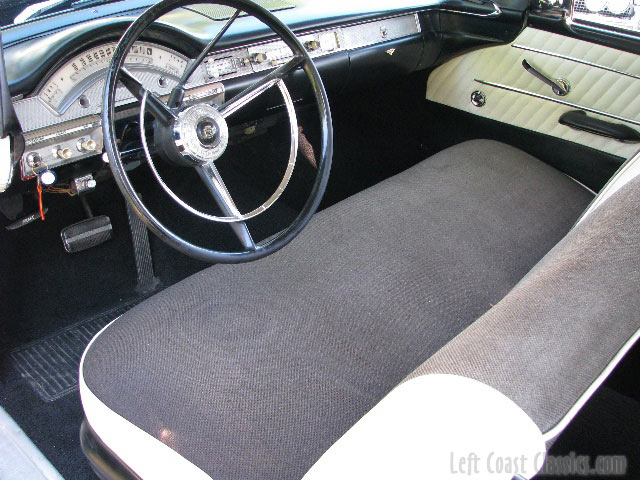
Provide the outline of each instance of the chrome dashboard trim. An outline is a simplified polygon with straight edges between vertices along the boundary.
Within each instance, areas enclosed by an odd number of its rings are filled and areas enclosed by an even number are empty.
[[[623,38],[627,40],[640,41],[640,34],[636,34],[623,32],[617,29],[600,27],[575,20],[569,15],[565,15],[565,24],[571,32],[577,35],[581,34],[580,30],[582,30],[593,33],[603,34],[615,37]]]
[[[342,29],[360,26],[399,18],[412,16],[415,18],[416,32],[411,32],[404,36],[391,38],[372,43],[373,44],[386,42],[402,38],[418,33],[422,33],[422,29],[418,13],[401,13],[378,18],[359,21],[342,24],[338,24],[334,26],[317,29],[298,31],[294,32],[297,37],[301,37],[311,35],[330,32]],[[278,40],[269,39],[245,44],[239,47],[230,47],[216,51],[215,56],[235,51],[246,48],[247,49],[254,47],[276,43]],[[362,47],[350,48],[347,46],[325,54],[326,55],[343,51],[349,51]]]
[[[87,122],[75,127],[69,128],[63,131],[54,132],[38,136],[28,135],[25,136],[25,146],[29,147],[55,139],[63,135],[73,135],[73,134],[100,127],[101,123],[99,116],[93,116],[95,120],[89,120]]]
[[[459,14],[479,17],[486,18],[494,18],[498,17],[502,15],[502,10],[495,2],[491,2],[494,8],[493,12],[486,14],[465,11],[461,10],[441,8],[435,9],[440,12],[454,13]]]
[[[609,67],[599,64],[583,60],[578,58],[556,53],[523,45],[513,44],[512,47],[514,48],[532,52],[554,57],[586,65],[592,67],[604,70],[629,77],[636,79],[640,79],[640,75],[631,74],[631,73]]]
[[[13,102],[17,114],[23,128],[26,133],[54,127],[65,123],[79,120],[100,114],[101,110],[97,104],[84,113],[74,102],[82,95],[76,95],[71,103],[65,107],[64,112],[57,112],[41,98],[42,91],[52,77],[74,57],[72,57],[56,65],[56,68],[47,74],[32,95],[24,97]],[[139,42],[140,45],[161,49],[170,53],[186,63],[190,60],[173,49],[151,42]],[[99,71],[89,75],[90,81],[83,79],[79,82],[85,82],[85,91],[94,88],[99,81]],[[191,90],[211,84],[203,79],[199,79],[189,83],[187,87]],[[118,106],[122,106],[135,103],[135,99],[131,94],[126,97],[119,99]],[[129,66],[133,72],[140,68],[145,68],[144,64]],[[171,77],[171,73],[158,71],[164,75]],[[111,45],[115,42],[106,42],[100,45]],[[102,99],[100,93],[98,99],[101,103]]]
[[[115,22],[121,22],[124,26],[134,21],[137,17],[128,15],[111,18],[101,18],[82,23],[51,34],[44,37],[39,37],[17,41],[9,44],[5,44],[5,56],[15,56],[19,51],[13,48],[21,45],[20,54],[34,55],[32,51],[25,52],[24,48],[40,51],[48,51],[52,48],[65,43],[72,37],[81,33],[111,25]],[[307,35],[345,28],[412,15],[416,18],[416,33],[422,33],[418,12],[411,13],[406,11],[377,18],[372,18],[324,27],[319,29],[300,30],[294,33],[298,36]],[[240,46],[229,47],[216,52],[215,54],[276,42],[272,37],[266,40],[244,44]],[[203,41],[207,40],[209,32],[202,32],[192,27],[186,34]],[[13,69],[7,72],[11,80],[23,77],[25,72]],[[162,23],[167,26],[179,29],[180,25],[170,17],[165,19]],[[6,60],[7,65],[19,67],[21,60],[12,58]],[[208,17],[201,12],[189,11],[207,19],[208,23],[212,23]]]
[[[603,116],[635,125],[640,126],[640,121],[634,120],[588,107],[563,100],[536,93],[510,86],[486,81],[478,79],[474,79],[474,81],[480,84],[508,91],[525,95],[532,97],[549,101],[574,108],[586,111],[587,112]]]

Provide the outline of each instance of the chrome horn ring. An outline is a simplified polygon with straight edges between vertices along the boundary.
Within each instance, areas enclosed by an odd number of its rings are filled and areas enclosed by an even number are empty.
[[[264,212],[274,204],[284,192],[293,174],[297,158],[299,134],[296,111],[290,93],[283,81],[279,80],[277,85],[283,97],[289,118],[291,142],[290,147],[289,161],[282,180],[272,195],[261,205],[248,213],[237,216],[217,216],[203,212],[193,207],[179,197],[164,181],[158,171],[151,156],[145,134],[145,118],[147,95],[143,97],[140,110],[139,121],[143,150],[154,176],[166,194],[184,209],[194,215],[206,220],[222,223],[233,223],[245,221],[255,217]],[[223,154],[223,150],[218,156],[197,164],[204,166],[211,164]],[[192,151],[190,146],[183,151],[192,155]],[[228,143],[228,132],[225,121],[224,126]],[[224,119],[221,114],[217,113],[223,121]],[[192,159],[191,161],[198,162]]]

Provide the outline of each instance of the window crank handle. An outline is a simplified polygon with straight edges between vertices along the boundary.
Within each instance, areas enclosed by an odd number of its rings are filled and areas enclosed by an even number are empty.
[[[551,87],[554,93],[559,96],[564,96],[568,94],[570,90],[570,85],[568,81],[561,78],[554,80],[546,76],[531,65],[530,65],[526,59],[522,61],[522,65],[525,69],[527,71],[540,80]]]

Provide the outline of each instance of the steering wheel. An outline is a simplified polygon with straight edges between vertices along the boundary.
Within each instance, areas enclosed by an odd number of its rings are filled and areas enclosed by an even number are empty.
[[[333,131],[328,98],[321,78],[313,61],[293,32],[270,12],[249,0],[216,0],[216,4],[234,8],[235,12],[197,58],[188,64],[179,82],[172,90],[166,103],[147,89],[125,66],[125,60],[130,49],[150,25],[163,15],[177,8],[193,4],[195,0],[164,0],[148,8],[124,33],[115,50],[106,76],[102,120],[105,149],[114,178],[125,198],[144,222],[159,238],[182,253],[200,260],[217,263],[238,263],[256,260],[276,252],[294,239],[307,224],[317,209],[325,190],[330,172],[333,150]],[[261,206],[248,213],[242,214],[233,201],[215,164],[226,150],[229,136],[226,118],[273,86],[278,87],[283,97],[290,122],[291,146],[289,160],[284,176],[276,190]],[[183,107],[184,84],[242,12],[255,17],[273,30],[293,52],[291,59],[255,82],[240,93],[219,106],[206,103],[198,103]],[[142,201],[126,173],[118,147],[114,124],[117,86],[121,82],[140,102],[140,123],[142,146],[151,170],[165,192],[186,211],[208,221],[229,224],[242,244],[241,251],[219,251],[195,245],[169,229],[154,216]],[[297,68],[303,68],[310,82],[320,118],[321,140],[316,177],[310,194],[300,213],[288,227],[272,237],[261,242],[254,242],[245,222],[265,211],[276,202],[285,189],[294,169],[298,148],[298,127],[293,102],[283,79]],[[224,215],[218,216],[196,210],[172,191],[161,178],[156,168],[144,132],[146,111],[154,117],[154,145],[164,158],[178,165],[195,168]]]

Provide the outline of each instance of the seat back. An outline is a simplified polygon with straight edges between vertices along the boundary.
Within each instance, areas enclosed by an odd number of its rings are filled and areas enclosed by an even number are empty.
[[[512,290],[506,297],[414,371],[408,378],[435,373],[455,374],[475,379],[495,388],[517,403],[535,422],[549,441],[556,437],[572,419],[640,336],[640,153],[627,161],[594,200],[573,228]]]

